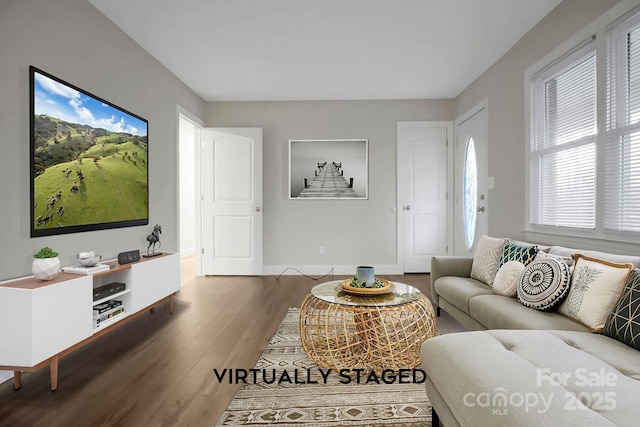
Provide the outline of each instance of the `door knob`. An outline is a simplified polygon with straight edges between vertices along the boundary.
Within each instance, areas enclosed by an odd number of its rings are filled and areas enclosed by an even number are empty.
[[[259,207],[257,207],[255,208],[256,212],[260,212],[261,210],[261,208]]]
[[[485,211],[485,207],[483,206],[477,208],[477,212],[483,212]]]
[[[403,208],[408,211],[411,210],[411,206],[409,205],[407,205]]]

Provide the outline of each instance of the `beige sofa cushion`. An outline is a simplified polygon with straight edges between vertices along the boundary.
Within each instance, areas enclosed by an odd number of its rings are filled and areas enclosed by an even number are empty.
[[[636,267],[640,267],[640,256],[621,255],[589,250],[576,249],[559,246],[550,246],[548,253],[551,254],[560,256],[573,258],[574,254],[581,254],[595,258],[601,259],[617,263],[631,263]]]
[[[570,330],[575,331],[590,332],[589,328],[575,321],[555,312],[545,312],[534,310],[523,305],[516,299],[506,297],[498,295],[479,295],[469,301],[469,314],[488,329],[532,329],[543,330],[547,329],[556,330]]]
[[[516,297],[518,284],[525,269],[525,265],[519,261],[508,261],[500,267],[497,273],[492,287],[495,294],[510,297]]]
[[[507,240],[500,238],[495,238],[484,235],[480,237],[474,256],[471,273],[471,278],[481,281],[491,286],[494,280],[498,270],[504,246]]]
[[[453,305],[467,314],[469,314],[469,301],[474,297],[480,295],[493,295],[492,289],[486,284],[474,279],[451,276],[446,276],[438,279],[435,283],[435,288],[439,295]]]
[[[558,309],[559,313],[579,321],[589,327],[593,332],[598,332],[603,328],[607,318],[616,302],[619,298],[626,283],[633,266],[632,264],[618,264],[579,254],[575,256],[575,265],[571,281],[569,293]]]

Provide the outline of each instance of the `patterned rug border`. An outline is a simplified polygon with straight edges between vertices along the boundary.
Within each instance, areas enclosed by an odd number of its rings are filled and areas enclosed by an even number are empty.
[[[321,374],[318,367],[308,359],[300,343],[298,328],[299,308],[290,308],[265,350],[253,369],[268,371],[268,381],[275,368],[277,375],[284,371],[292,372],[296,371],[305,372],[303,376],[318,384],[288,382],[268,384],[260,379],[254,383],[250,380],[239,390],[215,426],[303,426],[326,427],[349,426],[392,427],[431,426],[431,407],[423,384],[406,383],[376,384],[352,381],[349,385],[340,383],[341,378],[336,371],[324,378]]]

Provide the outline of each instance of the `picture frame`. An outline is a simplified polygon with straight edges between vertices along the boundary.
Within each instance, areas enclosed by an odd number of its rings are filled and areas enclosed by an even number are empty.
[[[324,199],[346,200],[353,199],[368,199],[368,139],[320,139],[306,140],[289,140],[289,199]]]

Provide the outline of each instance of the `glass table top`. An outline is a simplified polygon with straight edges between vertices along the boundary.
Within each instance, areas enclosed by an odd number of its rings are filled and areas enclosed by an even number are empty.
[[[417,288],[409,285],[397,282],[390,282],[392,285],[392,290],[388,293],[380,295],[363,296],[350,294],[342,290],[341,283],[344,280],[335,280],[316,285],[311,291],[312,295],[326,302],[352,306],[391,306],[403,304],[415,301],[420,297],[421,293]]]

